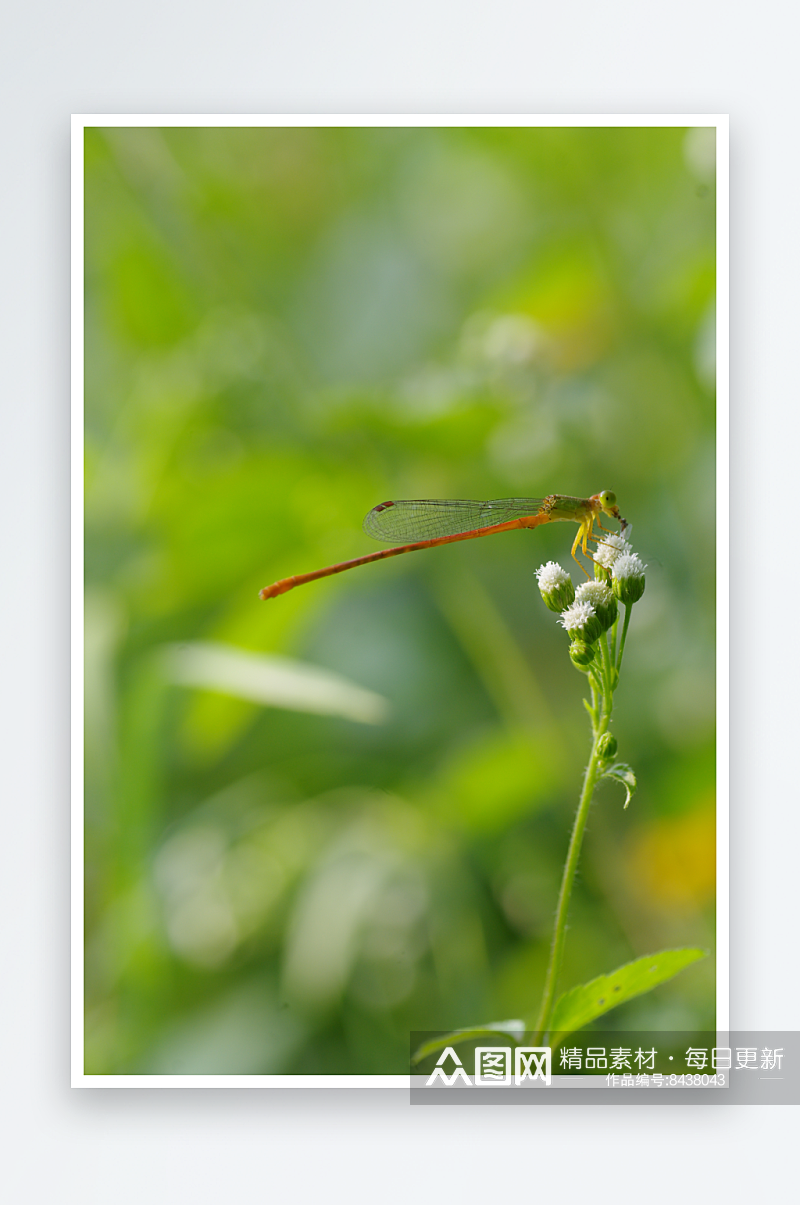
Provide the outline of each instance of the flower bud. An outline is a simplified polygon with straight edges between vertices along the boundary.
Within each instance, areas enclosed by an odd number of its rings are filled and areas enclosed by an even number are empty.
[[[538,583],[543,600],[548,608],[555,613],[559,613],[571,605],[575,598],[575,589],[569,574],[558,564],[554,562],[549,562],[545,565],[540,566],[536,573]]]
[[[645,587],[645,566],[636,554],[626,554],[621,556],[615,561],[612,571],[612,587],[614,594],[619,601],[627,605],[635,603],[642,597]]]
[[[608,585],[600,581],[589,581],[579,586],[576,592],[576,601],[580,603],[586,602],[592,605],[604,631],[608,630],[613,624],[618,616],[617,602]]]
[[[630,544],[621,534],[611,533],[606,535],[599,542],[593,555],[596,571],[598,566],[605,570],[610,571],[619,557],[630,554],[633,550]]]
[[[597,753],[602,760],[610,760],[616,755],[618,744],[616,738],[612,735],[607,733],[600,737],[597,747]]]
[[[559,620],[574,642],[579,641],[590,644],[597,640],[604,630],[602,623],[596,614],[593,606],[587,602],[575,602],[563,612]]]
[[[595,649],[593,645],[587,644],[581,641],[575,641],[570,645],[569,654],[574,665],[578,668],[583,670],[590,665],[594,659],[595,653]]]

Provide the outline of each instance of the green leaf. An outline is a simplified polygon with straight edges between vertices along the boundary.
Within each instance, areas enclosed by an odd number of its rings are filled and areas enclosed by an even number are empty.
[[[625,1002],[647,992],[671,978],[691,963],[707,956],[707,951],[696,948],[685,948],[676,950],[667,950],[635,960],[589,982],[573,988],[560,997],[556,1004],[550,1026],[550,1032],[561,1036],[578,1030],[596,1018]]]
[[[516,1043],[526,1031],[525,1021],[518,1019],[512,1019],[454,1031],[422,1044],[414,1053],[412,1057],[412,1064],[417,1064],[430,1055],[449,1046],[482,1037],[491,1037],[499,1033],[509,1036]]]
[[[628,808],[633,793],[636,791],[637,784],[635,775],[631,767],[625,763],[617,763],[604,772],[602,778],[610,778],[620,782],[626,787],[626,801],[623,808]]]

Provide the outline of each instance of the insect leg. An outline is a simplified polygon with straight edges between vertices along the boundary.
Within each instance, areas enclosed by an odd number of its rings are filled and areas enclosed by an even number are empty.
[[[593,559],[588,551],[586,544],[591,532],[592,524],[592,519],[590,518],[581,523],[571,550],[571,555],[588,579],[591,580],[591,576],[576,555],[579,547],[581,548],[584,554],[588,559],[593,561]]]

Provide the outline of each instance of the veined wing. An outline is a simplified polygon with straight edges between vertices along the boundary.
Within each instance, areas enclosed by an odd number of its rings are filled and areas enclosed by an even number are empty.
[[[400,500],[385,502],[373,508],[363,522],[363,530],[373,538],[392,543],[410,543],[468,532],[536,514],[543,504],[544,499],[513,498],[484,501],[466,500]]]

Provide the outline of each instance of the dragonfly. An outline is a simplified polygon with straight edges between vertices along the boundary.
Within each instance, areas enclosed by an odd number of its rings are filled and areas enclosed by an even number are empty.
[[[593,535],[595,524],[602,532],[611,530],[602,525],[601,514],[618,520],[623,535],[629,524],[621,517],[614,492],[605,490],[584,498],[553,494],[540,499],[516,498],[481,501],[455,499],[386,501],[376,506],[365,517],[363,528],[371,537],[401,546],[387,548],[307,573],[284,578],[261,590],[259,597],[264,600],[279,596],[298,586],[366,564],[406,553],[519,528],[534,528],[547,523],[574,522],[579,525],[570,554],[586,575],[590,576],[577,555],[579,549],[592,562],[588,541],[602,539]]]

